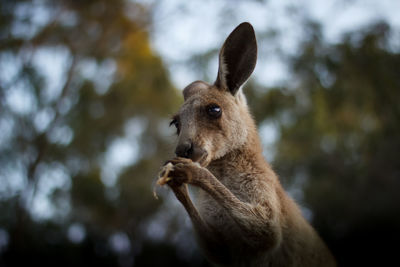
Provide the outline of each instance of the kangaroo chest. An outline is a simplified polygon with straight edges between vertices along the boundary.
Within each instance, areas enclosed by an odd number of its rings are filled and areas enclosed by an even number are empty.
[[[219,233],[217,234],[226,241],[233,237],[235,233],[239,232],[238,226],[236,224],[232,219],[225,209],[224,209],[209,195],[205,192],[201,191],[198,198],[197,205],[200,215],[206,223],[208,225],[215,231]]]
[[[198,210],[201,216],[206,222],[208,224],[215,229],[217,229],[221,235],[229,237],[233,237],[236,230],[238,226],[236,224],[222,206],[210,196],[207,192],[200,190],[198,195],[197,204]],[[222,176],[222,172],[216,171],[212,171],[219,181],[228,189],[239,199],[244,202],[250,202],[248,194],[243,188],[245,182],[242,176],[245,176],[242,174],[233,173],[228,176]]]

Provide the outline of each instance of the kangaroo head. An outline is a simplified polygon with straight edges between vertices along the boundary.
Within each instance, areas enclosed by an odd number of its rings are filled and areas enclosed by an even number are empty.
[[[246,142],[249,134],[249,126],[252,122],[247,106],[245,98],[240,88],[249,77],[255,68],[257,55],[257,45],[254,31],[250,23],[241,23],[228,37],[220,50],[218,75],[215,83],[211,85],[201,81],[193,82],[183,90],[184,102],[178,113],[173,118],[171,124],[177,128],[178,138],[178,144],[175,152],[177,156],[189,158],[203,166],[207,166],[212,161],[222,157],[228,153],[243,146]]]

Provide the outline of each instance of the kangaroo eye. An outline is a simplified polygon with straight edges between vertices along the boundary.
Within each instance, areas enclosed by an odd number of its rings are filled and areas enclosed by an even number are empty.
[[[220,108],[219,106],[215,104],[210,104],[212,105],[207,106],[206,111],[209,116],[213,118],[219,118],[221,116],[222,112],[221,106]]]
[[[180,129],[180,125],[178,120],[177,119],[173,119],[170,123],[169,126],[170,126],[174,125],[177,130],[177,134],[179,135]]]

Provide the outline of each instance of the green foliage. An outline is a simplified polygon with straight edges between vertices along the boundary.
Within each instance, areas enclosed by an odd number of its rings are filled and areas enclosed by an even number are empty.
[[[187,247],[187,234],[173,235],[181,230],[183,222],[174,217],[175,211],[165,210],[162,200],[156,201],[151,194],[153,179],[161,163],[172,155],[172,132],[166,131],[167,119],[183,99],[172,86],[162,61],[151,49],[147,29],[151,27],[150,11],[133,1],[65,1],[1,1],[0,10],[0,208],[0,241],[7,240],[7,247],[0,246],[0,266],[15,266],[39,263],[43,266],[116,266],[161,266],[207,266],[194,249],[191,253],[182,253],[182,247]],[[318,24],[305,25],[307,35],[299,53],[289,61],[293,76],[290,86],[264,88],[253,80],[244,88],[258,125],[273,121],[279,132],[273,164],[286,188],[298,190],[294,197],[311,212],[311,221],[333,250],[341,266],[387,265],[398,254],[391,242],[400,239],[400,196],[397,192],[400,187],[398,152],[400,148],[400,90],[400,54],[392,45],[394,30],[382,22],[345,35],[337,44],[326,43]],[[208,76],[207,67],[218,51],[214,49],[193,57],[193,67],[204,77]],[[160,240],[150,239],[147,227],[159,214],[160,209],[173,218],[168,226],[165,213],[159,220],[165,234]],[[271,34],[259,33],[269,39]],[[119,158],[120,162],[114,163],[112,158]],[[51,80],[55,74],[57,82]]]
[[[0,228],[8,233],[8,245],[3,253],[5,266],[38,262],[45,258],[41,265],[88,265],[129,265],[144,243],[150,244],[143,226],[158,209],[162,201],[156,201],[152,194],[152,182],[161,163],[170,156],[170,141],[165,138],[169,134],[159,130],[167,124],[165,120],[176,108],[181,99],[178,92],[172,86],[162,62],[151,50],[147,31],[148,11],[138,4],[126,1],[61,1],[55,2],[5,1],[1,6],[1,23],[0,55],[5,67],[16,69],[15,73],[2,71],[1,82],[1,112],[2,128],[12,125],[12,132],[1,140],[0,157],[2,187],[0,199],[2,217]],[[129,244],[118,250],[110,240],[118,233],[129,238]],[[76,223],[83,227],[83,239],[76,241],[68,234]],[[118,145],[112,157],[108,155],[119,140],[125,146],[132,146],[127,157]],[[121,165],[112,164],[113,157],[132,158]],[[185,261],[173,254],[168,256],[171,262],[183,265]],[[27,98],[32,101],[23,103],[22,111],[18,110],[16,101]],[[167,247],[170,252],[177,249],[168,243],[160,243],[159,249]],[[22,81],[22,90],[13,101],[12,96]],[[59,74],[61,83],[54,85],[50,79]],[[13,173],[21,174],[21,181],[13,183]],[[52,58],[61,55],[65,55],[60,62]],[[150,259],[146,258],[141,264],[146,265]],[[14,188],[7,191],[7,185]]]
[[[279,126],[280,138],[277,144],[276,155],[273,163],[283,182],[289,189],[291,184],[300,185],[303,191],[300,202],[312,211],[312,222],[334,251],[341,266],[365,265],[389,263],[394,259],[395,254],[390,241],[392,237],[398,238],[400,233],[400,198],[397,191],[400,187],[398,152],[400,148],[399,126],[400,117],[398,102],[400,98],[400,53],[388,50],[392,36],[389,26],[384,23],[378,23],[362,31],[350,33],[343,38],[342,42],[334,45],[325,43],[319,31],[314,29],[307,41],[303,43],[301,55],[292,59],[292,65],[296,86],[288,89],[271,89],[254,101],[262,103],[255,106],[255,113],[258,121],[275,119]],[[370,255],[367,260],[364,255]]]

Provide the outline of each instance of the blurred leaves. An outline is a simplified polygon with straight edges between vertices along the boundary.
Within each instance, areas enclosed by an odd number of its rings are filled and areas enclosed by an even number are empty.
[[[52,265],[64,262],[65,266],[76,265],[128,265],[133,263],[133,257],[142,250],[142,245],[146,238],[146,231],[140,231],[139,226],[150,219],[162,202],[154,200],[151,192],[153,179],[160,165],[169,155],[170,142],[165,138],[169,134],[158,130],[166,124],[165,120],[181,100],[178,93],[171,84],[163,64],[150,48],[148,34],[145,30],[148,23],[148,11],[138,3],[127,1],[19,1],[5,1],[1,6],[1,21],[0,58],[4,67],[0,77],[2,130],[9,125],[13,125],[12,134],[1,139],[0,156],[2,169],[1,208],[2,218],[0,228],[10,233],[2,264],[12,266],[29,261],[38,262],[42,257],[48,261],[44,265]],[[78,222],[85,234],[83,239],[76,243],[68,241],[66,231]],[[179,265],[182,260],[172,255],[169,260]],[[12,187],[12,194],[5,194],[7,186]],[[142,265],[150,264],[152,259],[147,259]],[[19,181],[13,180],[13,175],[19,177]],[[55,185],[56,177],[61,180]]]
[[[187,231],[187,221],[176,215],[181,209],[168,210],[163,202],[154,200],[151,192],[153,179],[161,163],[171,156],[173,139],[166,120],[182,101],[180,94],[171,84],[164,63],[152,50],[148,39],[151,26],[151,5],[145,6],[134,1],[2,1],[0,8],[0,211],[0,266],[16,266],[39,262],[43,266],[63,265],[68,266],[115,266],[207,266],[194,247]],[[327,43],[318,23],[305,21],[303,41],[298,53],[287,57],[292,76],[291,81],[273,88],[266,88],[255,80],[250,80],[245,89],[250,107],[258,124],[272,123],[278,130],[273,165],[285,186],[309,213],[312,222],[334,252],[341,266],[367,265],[388,265],[397,255],[392,242],[400,238],[400,198],[397,192],[400,187],[400,166],[398,156],[400,149],[400,94],[400,55],[393,43],[396,33],[385,22],[379,22],[346,34],[335,44]],[[217,55],[217,48],[187,57],[200,77],[210,81],[209,69]],[[272,37],[284,35],[269,28],[258,34],[261,49],[264,41],[277,41]],[[230,6],[228,15],[236,11]]]
[[[273,164],[286,185],[290,188],[290,184],[300,184],[303,190],[302,198],[298,200],[312,211],[312,222],[334,251],[341,266],[387,264],[391,263],[395,254],[390,240],[400,237],[399,222],[400,199],[397,191],[400,187],[400,167],[398,157],[400,149],[400,121],[398,101],[400,100],[400,53],[388,50],[392,34],[390,27],[381,21],[363,30],[345,35],[341,43],[335,44],[326,43],[318,30],[310,30],[311,34],[302,45],[300,56],[293,57],[291,62],[296,86],[279,90],[270,89],[257,98],[262,104],[255,103],[255,113],[258,121],[278,119],[281,137],[277,144],[277,152]],[[364,260],[366,254],[374,256]]]

